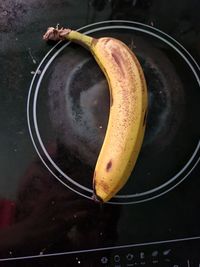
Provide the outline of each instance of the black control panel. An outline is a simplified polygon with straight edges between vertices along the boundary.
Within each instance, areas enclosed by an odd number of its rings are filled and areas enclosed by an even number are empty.
[[[111,248],[100,248],[91,251],[67,252],[55,254],[45,254],[32,257],[15,258],[4,261],[0,261],[0,267],[25,266],[47,266],[51,267],[66,266],[74,267],[72,266],[97,267],[200,267],[200,239],[191,239],[193,240],[161,242],[142,244],[123,247]]]
[[[106,250],[104,254],[101,250],[101,254],[97,257],[98,266],[107,267],[132,267],[136,266],[140,267],[144,266],[159,267],[200,267],[200,253],[198,249],[200,247],[200,243],[196,240],[187,241],[177,242],[177,241],[166,243],[151,244],[147,244],[139,246],[135,246],[127,248],[123,248],[114,250],[109,253]]]

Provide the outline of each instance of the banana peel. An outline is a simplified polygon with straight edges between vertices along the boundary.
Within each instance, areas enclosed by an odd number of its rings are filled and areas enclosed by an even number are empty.
[[[145,131],[148,105],[147,86],[142,68],[136,56],[125,43],[117,39],[109,37],[96,38],[68,29],[61,28],[61,29],[50,27],[42,38],[45,40],[69,40],[77,43],[89,50],[94,57],[99,66],[105,75],[109,86],[110,96],[110,107],[109,118],[106,132],[102,147],[99,154],[93,176],[93,184],[94,200],[104,203],[108,201],[120,191],[127,181],[136,163],[143,141]]]

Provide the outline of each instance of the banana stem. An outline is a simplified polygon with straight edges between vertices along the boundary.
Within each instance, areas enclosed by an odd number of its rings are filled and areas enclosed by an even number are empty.
[[[43,36],[43,39],[47,41],[50,40],[58,41],[68,39],[66,40],[72,41],[81,45],[85,47],[90,50],[93,42],[94,40],[94,38],[78,32],[70,29],[61,28],[61,29],[56,28],[52,27],[49,27],[47,31]]]

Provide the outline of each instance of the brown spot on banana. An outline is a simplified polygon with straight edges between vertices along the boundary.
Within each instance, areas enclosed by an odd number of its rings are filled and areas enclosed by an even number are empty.
[[[95,202],[99,202],[102,203],[103,202],[101,198],[96,194],[96,182],[95,178],[96,176],[96,172],[94,172],[93,179],[93,194],[92,198]]]
[[[96,191],[96,187],[97,187],[95,178],[96,176],[96,172],[94,173],[93,184],[93,194],[92,198],[95,202],[102,203],[104,202],[101,197],[99,197]],[[102,180],[98,181],[98,187],[99,187],[107,194],[110,190],[109,186]]]
[[[95,180],[96,176],[96,174],[93,180],[93,187],[95,195],[96,195],[96,190],[97,186],[102,189],[105,193],[108,193],[110,190],[109,186],[103,179],[99,179],[98,181],[98,185],[96,179]]]
[[[102,179],[98,182],[100,189],[101,187],[103,191],[108,194],[109,192],[110,194],[110,188],[108,184]]]
[[[139,74],[141,78],[142,84],[143,84],[142,89],[143,94],[145,93],[146,83],[146,82],[142,68],[141,68],[139,60],[137,58],[131,49],[128,47],[129,51],[130,49],[130,54],[133,60],[136,65],[139,72]],[[125,47],[126,48],[127,48],[125,44],[122,42],[121,45]]]
[[[119,55],[116,49],[115,51],[111,53],[114,60],[118,66],[122,75],[122,77],[125,77],[125,73],[123,67],[123,59],[120,55],[120,53]]]
[[[106,171],[109,172],[112,167],[112,160],[111,160],[107,163],[106,167]]]

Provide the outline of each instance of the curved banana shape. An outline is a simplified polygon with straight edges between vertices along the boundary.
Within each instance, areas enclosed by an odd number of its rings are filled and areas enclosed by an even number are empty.
[[[107,37],[96,39],[69,29],[60,29],[49,28],[43,38],[46,40],[51,39],[56,40],[63,39],[67,39],[78,43],[90,50],[106,77],[109,85],[110,95],[110,111],[107,129],[105,137],[96,165],[93,179],[94,199],[101,202],[107,202],[122,188],[127,181],[135,165],[143,140],[145,130],[147,113],[147,90],[144,75],[141,67],[134,53],[122,42],[116,39]]]

